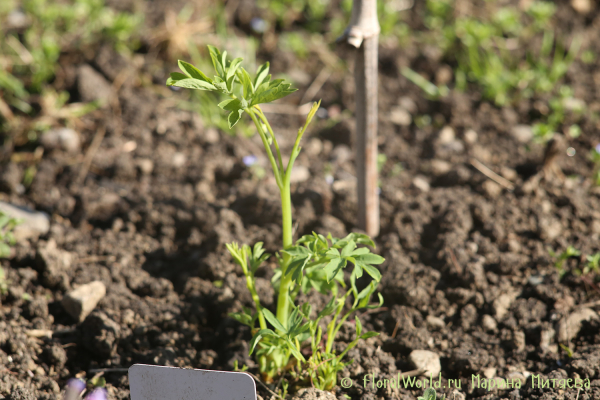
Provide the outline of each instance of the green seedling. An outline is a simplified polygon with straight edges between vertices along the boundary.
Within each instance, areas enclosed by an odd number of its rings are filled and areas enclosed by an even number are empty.
[[[0,211],[0,258],[5,258],[10,256],[11,251],[10,249],[16,242],[13,232],[14,228],[18,225],[19,221]]]
[[[573,354],[574,353],[572,349],[562,343],[558,345],[562,348],[561,349],[565,351],[567,355],[567,357],[572,358]]]
[[[8,291],[8,286],[9,282],[6,278],[5,272],[3,268],[1,266],[0,268],[0,295],[5,295]]]
[[[418,400],[436,400],[437,396],[435,389],[431,388],[427,388],[424,392],[423,396],[418,397]]]
[[[0,212],[0,258],[5,258],[10,256],[11,252],[11,246],[15,244],[16,241],[13,232],[14,228],[18,225],[19,221],[16,219],[10,217],[1,211]],[[1,266],[0,269],[0,295],[6,294],[8,290],[8,286],[9,282],[6,278],[5,272]]]
[[[416,85],[421,89],[427,94],[430,99],[436,100],[445,97],[449,94],[449,90],[447,86],[443,85],[442,86],[438,86],[432,83],[421,75],[407,67],[402,69],[402,75],[406,77],[410,81]]]
[[[14,118],[9,106],[23,113],[31,113],[34,109],[29,95],[41,93],[54,76],[60,55],[72,51],[87,51],[102,42],[112,43],[119,51],[130,51],[137,46],[134,33],[141,22],[141,14],[120,13],[104,5],[104,0],[74,0],[59,2],[48,0],[7,1],[7,7],[0,8],[0,21],[5,21],[10,11],[21,10],[25,14],[27,22],[25,26],[14,29],[7,25],[0,26],[0,115],[10,122]]]
[[[600,253],[594,253],[596,254],[586,256],[587,262],[582,269],[577,269],[574,271],[577,276],[583,276],[591,274],[596,275],[600,272],[600,266],[599,268],[600,260]]]
[[[342,239],[317,234],[305,235],[294,243],[293,239],[290,173],[301,150],[301,140],[319,107],[319,103],[314,103],[303,125],[298,132],[286,165],[274,131],[260,105],[285,97],[296,90],[282,79],[271,80],[268,63],[261,65],[253,76],[243,68],[241,58],[229,60],[226,52],[221,53],[216,47],[208,46],[215,74],[212,78],[191,64],[179,60],[180,72],[171,73],[166,85],[213,92],[226,97],[218,106],[229,113],[227,118],[229,127],[235,126],[245,113],[253,121],[261,138],[280,192],[282,216],[282,249],[277,256],[278,265],[272,283],[278,295],[275,313],[262,306],[255,284],[255,273],[269,257],[259,242],[252,247],[231,242],[227,247],[236,263],[242,268],[255,310],[244,308],[242,312],[231,314],[235,319],[251,328],[253,335],[250,345],[250,353],[255,355],[263,379],[270,384],[277,377],[291,377],[298,385],[312,384],[319,388],[330,390],[336,386],[338,372],[348,363],[342,360],[347,352],[361,340],[378,334],[374,332],[364,332],[361,322],[355,314],[357,310],[379,307],[383,302],[380,294],[378,304],[370,302],[381,276],[376,266],[385,260],[381,257],[371,253],[367,246],[374,247],[374,242],[366,235],[353,233]],[[350,316],[354,317],[356,333],[355,339],[339,354],[333,344],[337,334]],[[299,304],[298,295],[314,289],[331,298],[322,310],[316,310],[308,303]],[[361,278],[363,290],[358,290],[357,281]],[[343,274],[351,266],[349,274]]]
[[[599,144],[593,149],[592,149],[590,154],[590,158],[594,165],[593,174],[593,182],[596,186],[600,186],[600,144]]]
[[[555,89],[560,83],[579,52],[582,38],[576,36],[568,46],[556,37],[553,31],[548,29],[549,22],[556,12],[556,5],[550,2],[532,1],[524,12],[514,6],[503,6],[494,2],[484,2],[481,7],[488,10],[489,17],[454,16],[454,0],[426,0],[425,24],[429,30],[419,40],[439,47],[445,55],[445,61],[457,66],[454,72],[456,89],[464,91],[475,84],[484,98],[500,106],[514,104],[520,100],[529,98],[548,99],[549,112],[543,114],[533,128],[535,141],[541,143],[548,141],[560,128],[566,118],[566,111],[581,111],[565,110],[563,93],[556,93]],[[422,89],[432,100],[444,96],[443,90],[412,71],[404,69],[403,74]],[[541,42],[538,49],[525,50],[533,40]]]
[[[548,250],[551,257],[555,258],[554,266],[558,271],[561,277],[567,272],[564,268],[564,264],[566,260],[573,257],[577,257],[581,256],[581,252],[572,246],[570,244],[562,253],[558,254],[550,249]]]

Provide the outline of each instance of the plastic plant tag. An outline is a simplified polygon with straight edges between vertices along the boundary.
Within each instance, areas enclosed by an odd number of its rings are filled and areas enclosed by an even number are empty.
[[[171,399],[184,400],[256,400],[256,388],[254,380],[250,375],[243,373],[181,368],[135,364],[129,368],[129,376],[131,400],[167,400]]]

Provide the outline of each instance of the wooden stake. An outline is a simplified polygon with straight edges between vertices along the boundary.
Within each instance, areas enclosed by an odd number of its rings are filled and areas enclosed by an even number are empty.
[[[380,29],[377,17],[377,0],[354,0],[351,21],[343,36],[338,40],[345,40],[357,49],[355,67],[356,105],[356,161],[358,200],[358,226],[373,237],[378,236],[380,228],[377,160],[378,150],[377,130],[378,122],[378,38]]]

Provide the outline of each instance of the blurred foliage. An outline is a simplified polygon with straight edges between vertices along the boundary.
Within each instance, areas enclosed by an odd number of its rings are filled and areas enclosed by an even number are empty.
[[[341,35],[349,22],[352,8],[352,0],[335,1],[331,0],[257,0],[257,5],[262,11],[270,26],[274,26],[281,31],[289,31],[300,23],[303,29],[309,33],[320,33],[334,38]],[[379,23],[381,28],[380,36],[385,37],[395,36],[402,37],[408,33],[408,25],[402,21],[403,16],[400,12],[412,4],[411,0],[388,0],[377,2]]]
[[[523,12],[515,6],[499,7],[486,13],[487,17],[464,16],[454,17],[454,0],[427,0],[427,13],[424,23],[430,31],[424,38],[430,42],[439,44],[448,59],[457,65],[455,73],[456,87],[461,90],[466,90],[469,83],[475,83],[481,88],[483,97],[500,106],[539,94],[552,92],[575,58],[580,46],[580,40],[576,37],[568,47],[559,39],[555,37],[554,31],[548,28],[557,8],[551,2],[535,1]],[[528,48],[528,44],[541,38],[541,45],[536,51],[524,53],[523,49]],[[484,3],[491,7],[497,2],[493,0]]]
[[[6,119],[10,117],[11,112],[7,105],[24,113],[33,113],[30,95],[43,93],[45,86],[53,80],[61,54],[71,51],[83,51],[100,43],[111,43],[121,52],[134,50],[138,45],[134,33],[142,22],[142,15],[115,11],[104,5],[104,0],[71,0],[65,1],[43,0],[2,0],[0,7],[0,95],[3,102],[0,106],[0,115]]]
[[[11,252],[10,247],[16,243],[15,238],[13,232],[14,228],[19,224],[18,220],[11,217],[4,212],[0,211],[0,258],[4,258],[10,256]]]

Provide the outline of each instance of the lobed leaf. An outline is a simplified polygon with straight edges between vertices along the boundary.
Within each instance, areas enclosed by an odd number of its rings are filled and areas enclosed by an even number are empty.
[[[328,283],[332,281],[336,276],[347,264],[347,260],[343,258],[335,258],[330,260],[323,270],[326,274]]]
[[[184,74],[191,78],[202,80],[209,83],[212,83],[212,80],[206,76],[203,72],[191,64],[181,60],[178,60],[178,65],[180,69],[184,72]]]
[[[270,83],[268,89],[259,93],[258,91],[254,98],[252,100],[251,105],[253,105],[271,102],[284,97],[296,91],[298,89],[291,88],[291,84],[279,82],[274,84],[277,80]]]
[[[176,80],[171,77],[169,77],[166,83],[167,86],[173,86],[191,89],[204,90],[214,90],[216,89],[215,85],[201,80],[190,78]]]
[[[258,69],[256,75],[254,83],[254,87],[258,87],[259,86],[264,82],[266,81],[267,83],[270,81],[270,77],[268,74],[270,65],[269,62],[265,62],[267,63],[261,65]],[[269,79],[265,78],[269,77]]]

